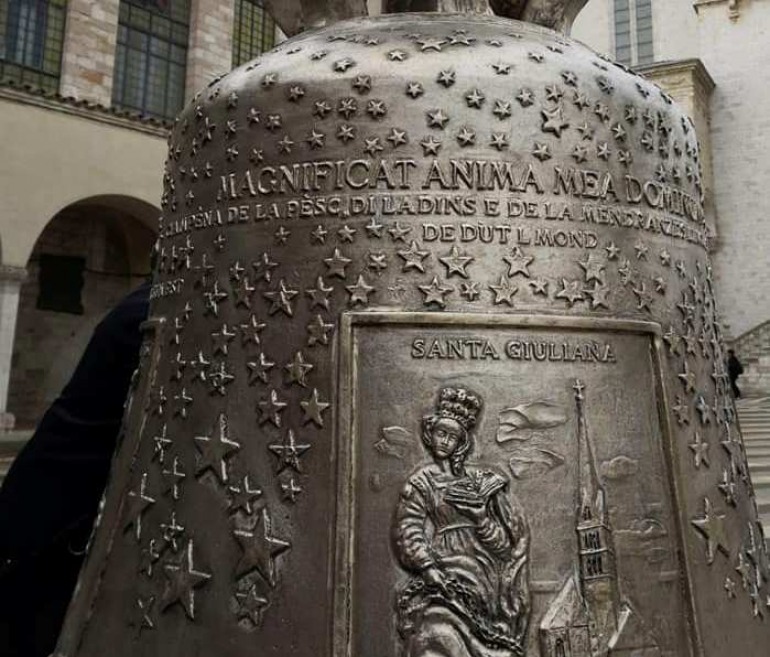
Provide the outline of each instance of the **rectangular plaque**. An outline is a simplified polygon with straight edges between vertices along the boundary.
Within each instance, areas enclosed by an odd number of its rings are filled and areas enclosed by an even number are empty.
[[[341,388],[338,442],[339,469],[336,582],[335,657],[504,656],[579,657],[606,654],[643,656],[690,655],[686,625],[689,614],[683,585],[680,536],[672,504],[673,487],[664,456],[669,439],[659,411],[661,378],[655,326],[642,322],[545,317],[502,317],[417,313],[358,313],[345,316],[341,346]]]

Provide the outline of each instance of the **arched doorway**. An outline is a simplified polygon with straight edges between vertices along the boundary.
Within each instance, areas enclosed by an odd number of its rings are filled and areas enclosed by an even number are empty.
[[[158,210],[140,200],[119,196],[102,196],[83,200],[64,208],[53,217],[38,238],[27,265],[28,276],[21,288],[11,367],[7,408],[15,417],[17,430],[32,429],[69,379],[96,325],[107,312],[146,278],[150,270],[150,254],[156,235]]]

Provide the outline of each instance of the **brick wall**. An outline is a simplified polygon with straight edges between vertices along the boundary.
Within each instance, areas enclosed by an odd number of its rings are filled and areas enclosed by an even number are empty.
[[[119,0],[69,0],[67,12],[64,51],[62,57],[62,65],[60,89],[61,94],[89,100],[109,106],[111,102],[114,63],[117,35]]]
[[[232,54],[232,37],[234,17],[234,0],[191,0],[190,36],[187,63],[186,96],[188,99],[200,90],[214,78],[231,70]]]

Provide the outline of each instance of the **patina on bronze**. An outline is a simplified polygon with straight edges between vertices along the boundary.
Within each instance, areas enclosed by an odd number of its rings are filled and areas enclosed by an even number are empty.
[[[57,652],[58,657],[306,656],[351,657],[684,657],[765,656],[770,642],[768,559],[725,372],[721,333],[715,307],[697,142],[691,122],[658,87],[550,29],[497,16],[475,1],[479,14],[397,14],[338,23],[305,33],[207,86],[181,115],[170,139],[156,277],[142,360],[127,407],[124,433],[100,519]],[[492,3],[495,11],[552,24],[566,24],[582,3]]]

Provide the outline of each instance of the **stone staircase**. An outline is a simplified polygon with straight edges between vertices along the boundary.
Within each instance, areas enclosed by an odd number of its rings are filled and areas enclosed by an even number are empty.
[[[739,422],[745,445],[751,477],[754,486],[760,518],[765,528],[765,535],[770,539],[770,397],[737,400],[737,407]]]
[[[746,397],[756,397],[767,395],[770,391],[770,320],[757,326],[733,341],[730,346],[735,349],[737,355],[744,367],[744,373],[738,380],[738,386]]]

